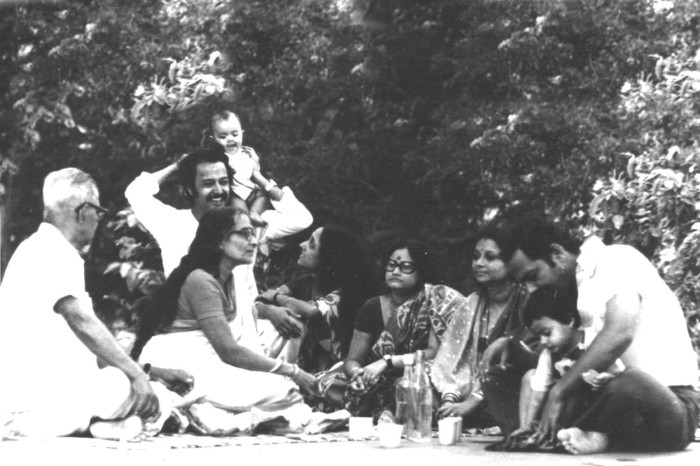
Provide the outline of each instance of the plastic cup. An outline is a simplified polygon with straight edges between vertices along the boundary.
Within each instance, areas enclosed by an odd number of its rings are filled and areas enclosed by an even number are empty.
[[[453,445],[457,440],[461,432],[459,428],[461,424],[461,418],[455,417],[448,417],[450,418],[445,418],[438,421],[439,439],[439,443],[442,445]]]
[[[349,438],[355,440],[368,439],[372,437],[373,421],[372,417],[349,417]]]
[[[397,448],[400,444],[404,426],[399,424],[391,423],[378,424],[378,429],[379,443],[380,447],[389,448]]]

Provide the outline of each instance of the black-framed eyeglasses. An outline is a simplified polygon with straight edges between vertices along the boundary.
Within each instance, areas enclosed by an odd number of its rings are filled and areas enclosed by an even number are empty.
[[[407,274],[411,274],[416,271],[416,267],[414,262],[406,261],[402,262],[398,262],[390,259],[385,264],[384,270],[388,272],[392,272],[398,267],[401,272]]]
[[[242,228],[244,229],[230,231],[229,234],[235,234],[245,239],[250,242],[251,241],[256,238],[256,234],[254,229],[252,228]]]
[[[94,209],[99,222],[105,217],[108,212],[108,210],[98,205],[91,202],[86,201],[78,205],[74,210],[75,211],[77,220],[80,220],[80,213],[87,207]]]

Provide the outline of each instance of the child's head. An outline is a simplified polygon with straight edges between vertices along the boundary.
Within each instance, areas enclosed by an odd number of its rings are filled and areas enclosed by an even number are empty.
[[[228,153],[235,153],[242,147],[243,131],[238,116],[233,112],[228,110],[224,110],[215,113],[211,118],[210,125],[211,136],[215,143],[221,146]]]
[[[523,324],[531,329],[540,339],[542,345],[554,354],[565,355],[578,345],[578,329],[581,322],[575,297],[552,285],[539,287],[529,297],[522,314]]]

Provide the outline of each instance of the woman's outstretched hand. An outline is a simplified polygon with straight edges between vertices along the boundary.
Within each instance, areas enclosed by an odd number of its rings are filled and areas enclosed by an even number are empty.
[[[311,395],[320,396],[320,392],[317,379],[312,375],[301,369],[299,369],[297,373],[293,376],[292,375],[292,379],[301,389],[301,390]]]
[[[370,386],[376,384],[380,377],[387,367],[387,363],[382,359],[380,359],[368,365],[363,368],[363,372],[362,376],[364,386]]]

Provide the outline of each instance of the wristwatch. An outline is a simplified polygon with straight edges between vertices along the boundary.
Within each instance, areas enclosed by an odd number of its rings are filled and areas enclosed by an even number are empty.
[[[383,360],[384,360],[387,366],[387,369],[392,369],[394,366],[392,360],[393,355],[388,354],[383,356]]]

